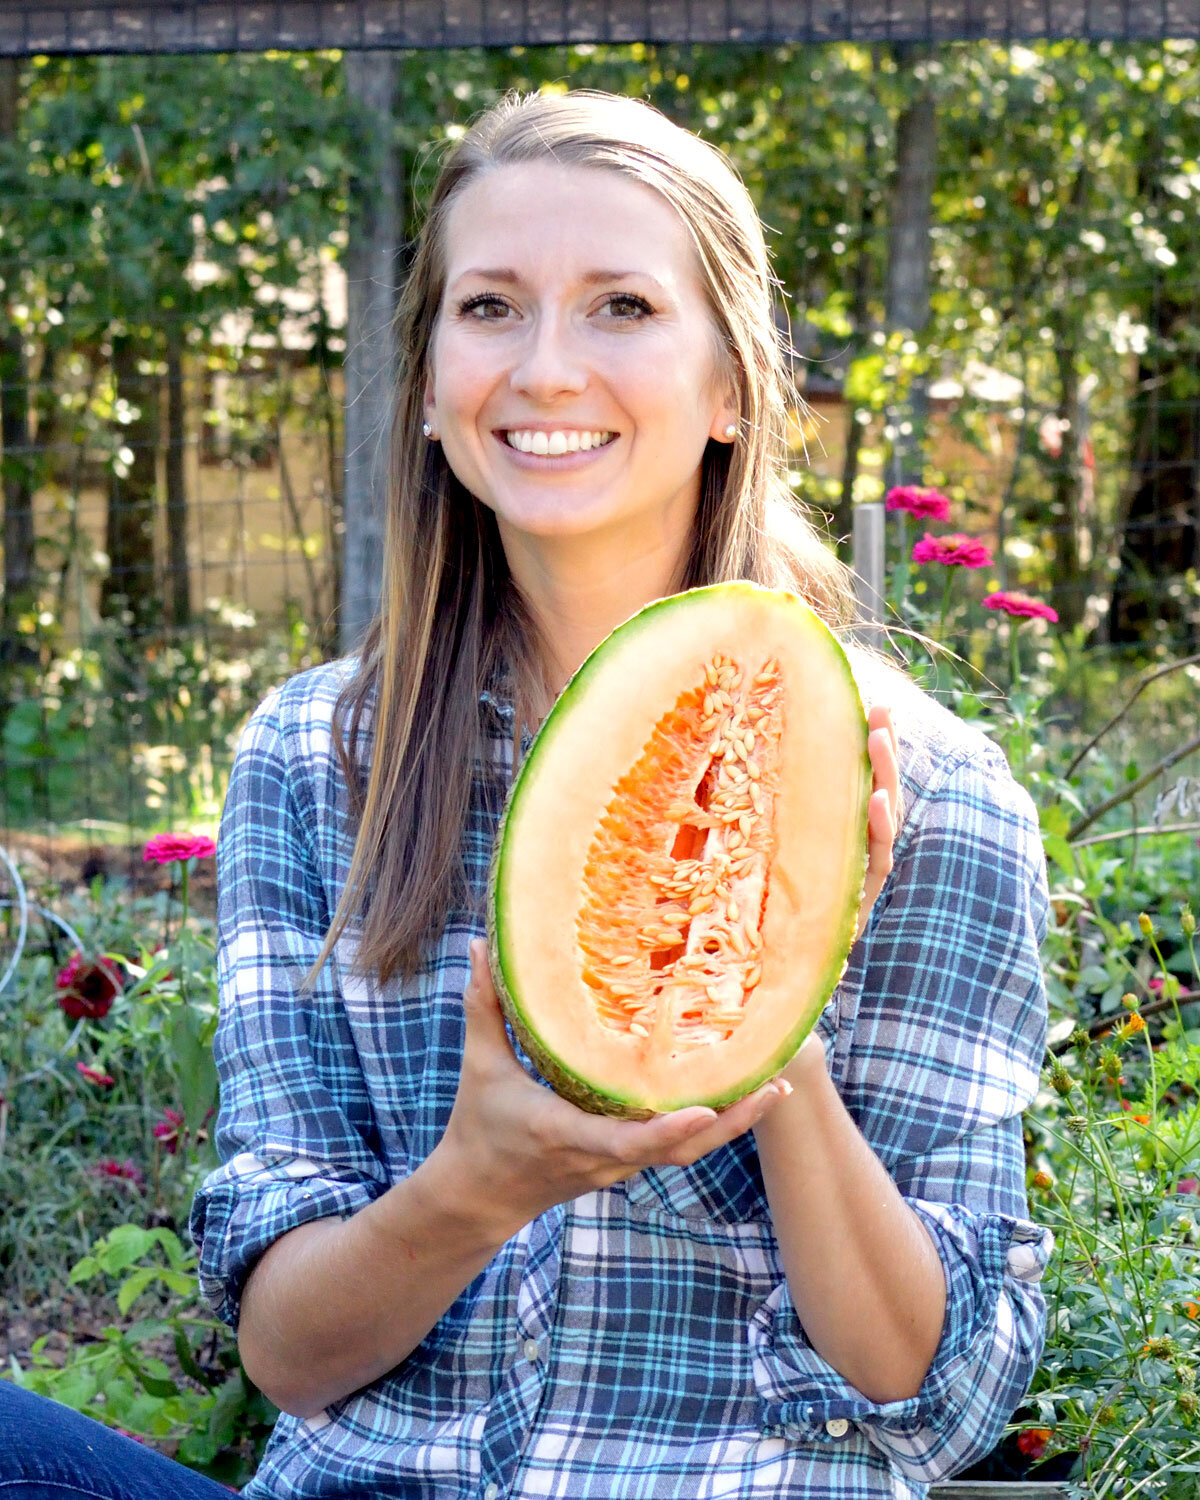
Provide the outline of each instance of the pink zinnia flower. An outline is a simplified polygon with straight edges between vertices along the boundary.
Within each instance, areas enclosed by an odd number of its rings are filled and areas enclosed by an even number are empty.
[[[160,1142],[167,1154],[176,1154],[180,1141],[180,1134],[186,1118],[182,1112],[166,1107],[164,1111],[164,1119],[153,1126],[153,1134]]]
[[[992,562],[991,550],[983,543],[964,534],[956,533],[938,537],[926,533],[922,540],[918,541],[912,549],[911,559],[915,564],[936,563],[948,566],[959,566],[974,569],[990,566]]]
[[[987,596],[982,600],[983,607],[1004,612],[1010,616],[1032,618],[1043,618],[1056,624],[1059,618],[1056,611],[1050,606],[1024,593],[998,591]]]
[[[114,1077],[102,1071],[92,1067],[80,1061],[76,1063],[77,1072],[87,1080],[100,1087],[112,1087],[115,1083]]]
[[[185,861],[195,858],[205,858],[213,856],[216,850],[214,841],[206,836],[168,833],[155,836],[145,844],[142,861],[161,865]]]
[[[919,518],[943,521],[950,519],[950,500],[936,489],[927,489],[916,486],[900,486],[889,490],[885,498],[885,510],[890,511],[902,511]]]
[[[114,960],[101,956],[91,960],[81,952],[76,952],[56,977],[55,984],[60,1008],[72,1019],[102,1019],[109,1011],[116,996],[123,991],[125,977],[120,965]]]
[[[88,1169],[93,1175],[129,1181],[136,1187],[142,1187],[145,1181],[144,1172],[130,1160],[119,1162],[114,1158],[101,1158]]]
[[[1183,1178],[1178,1181],[1175,1192],[1178,1194],[1197,1194],[1200,1190],[1200,1181],[1193,1177],[1191,1178]]]

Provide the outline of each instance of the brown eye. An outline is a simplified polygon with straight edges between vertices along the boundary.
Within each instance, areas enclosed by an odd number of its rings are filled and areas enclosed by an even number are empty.
[[[608,299],[606,304],[616,317],[623,319],[638,319],[652,314],[653,310],[648,302],[639,296],[632,294],[615,294]]]
[[[479,320],[500,320],[508,310],[508,305],[500,298],[491,294],[482,294],[466,299],[459,304],[458,310],[459,316],[465,316],[478,310],[485,310],[478,313]]]

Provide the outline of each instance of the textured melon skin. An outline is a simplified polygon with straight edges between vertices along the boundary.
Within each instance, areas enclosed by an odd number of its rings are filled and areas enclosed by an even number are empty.
[[[519,808],[521,788],[536,772],[539,750],[548,744],[573,704],[587,689],[593,665],[601,660],[606,643],[616,635],[652,622],[656,613],[720,591],[759,591],[757,584],[727,583],[690,590],[649,604],[625,622],[594,650],[566,685],[538,731],[510,789],[494,845],[488,884],[487,931],[490,968],[496,993],[509,1024],[538,1071],[560,1096],[587,1112],[623,1119],[642,1120],[653,1118],[656,1112],[613,1090],[602,1092],[568,1068],[545,1046],[527,1020],[516,988],[505,968],[499,913],[499,902],[509,821]],[[781,1039],[779,1047],[767,1060],[724,1091],[688,1100],[682,1107],[701,1105],[718,1111],[738,1101],[777,1075],[794,1058],[845,971],[856,935],[859,910],[865,889],[868,849],[868,806],[873,776],[867,745],[867,718],[848,659],[839,648],[837,659],[858,709],[861,726],[858,815],[850,837],[862,853],[861,873],[848,897],[829,941],[830,958],[820,980],[812,987],[822,995],[822,1004]]]

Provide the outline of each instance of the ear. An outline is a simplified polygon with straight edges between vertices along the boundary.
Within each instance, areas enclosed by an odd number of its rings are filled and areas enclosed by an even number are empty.
[[[710,428],[710,438],[719,442],[728,443],[736,442],[740,429],[738,409],[731,403],[726,403],[720,407]]]

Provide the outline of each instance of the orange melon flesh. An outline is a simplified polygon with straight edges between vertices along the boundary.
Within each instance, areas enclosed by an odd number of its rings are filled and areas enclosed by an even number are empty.
[[[510,793],[493,866],[489,907],[491,963],[502,1005],[534,1063],[563,1096],[591,1111],[636,1118],[699,1103],[722,1109],[780,1071],[810,1031],[843,971],[854,936],[865,871],[867,802],[871,787],[865,716],[846,655],[827,627],[797,596],[737,582],[689,591],[643,609],[599,646],[568,685],[543,725]]]

